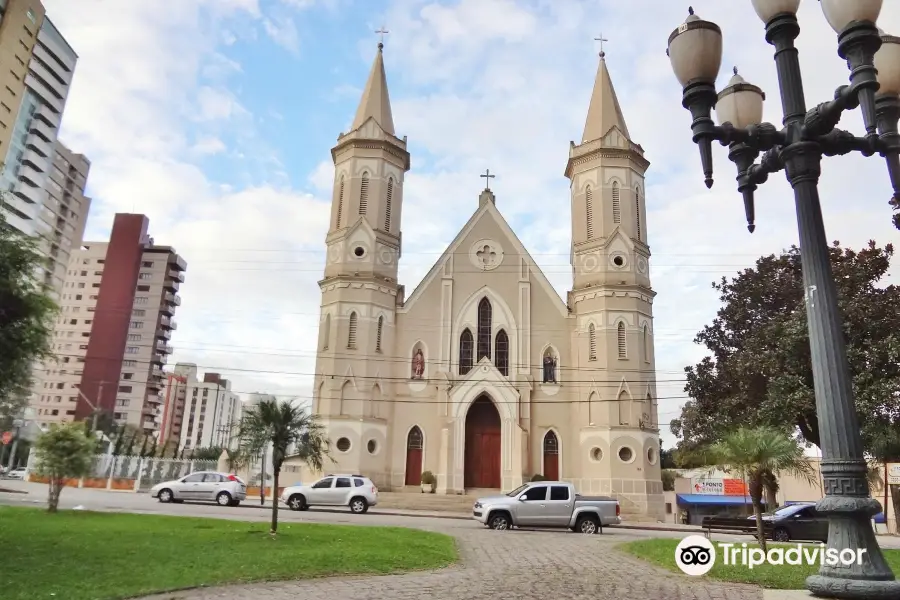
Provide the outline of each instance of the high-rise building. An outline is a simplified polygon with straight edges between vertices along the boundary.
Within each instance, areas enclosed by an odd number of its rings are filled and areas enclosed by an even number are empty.
[[[58,360],[47,368],[32,397],[41,426],[56,421],[81,420],[91,416],[96,409],[111,413],[118,424],[127,423],[153,433],[159,428],[162,399],[160,395],[165,377],[162,368],[173,348],[168,343],[175,325],[172,317],[181,300],[177,292],[184,279],[186,263],[171,247],[155,245],[148,233],[149,222],[146,216],[135,214],[116,214],[109,242],[85,242],[79,250],[72,252],[60,302],[61,311],[54,335],[54,350]]]
[[[241,401],[239,396],[231,390],[231,382],[223,378],[217,373],[206,373],[200,381],[197,365],[189,363],[177,363],[173,374],[168,374],[160,436],[160,440],[174,438],[177,430],[179,434],[179,447],[190,449],[217,447],[232,447],[237,443],[236,431],[241,415]]]
[[[48,179],[51,172],[57,136],[78,56],[49,19],[45,17],[39,3],[33,0],[7,0],[2,27],[2,45],[7,49],[2,58],[12,56],[12,72],[0,76],[12,80],[16,87],[7,87],[0,94],[5,101],[0,110],[8,121],[9,140],[0,149],[0,161],[5,164],[0,172],[0,190],[6,191],[3,208],[7,222],[24,233],[53,239],[53,225],[40,217],[47,198]],[[23,62],[27,64],[27,70],[23,70]]]
[[[45,9],[39,0],[0,0],[0,65],[4,65],[0,72],[0,163],[4,162],[22,101],[26,91],[25,81],[37,36],[44,19]]]

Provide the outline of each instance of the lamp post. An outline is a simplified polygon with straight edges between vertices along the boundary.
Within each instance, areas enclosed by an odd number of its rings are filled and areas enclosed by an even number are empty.
[[[882,508],[870,495],[843,334],[818,193],[822,157],[858,152],[867,157],[877,153],[886,159],[894,195],[891,203],[900,202],[900,137],[897,132],[900,106],[900,39],[882,34],[875,25],[884,0],[821,0],[821,7],[831,27],[838,33],[838,54],[847,61],[851,83],[838,88],[833,99],[807,111],[795,40],[801,32],[796,14],[801,0],[750,0],[765,28],[766,41],[775,47],[775,60],[784,115],[783,128],[762,121],[764,93],[736,73],[724,90],[717,94],[715,85],[722,59],[722,32],[716,24],[700,19],[690,8],[688,19],[670,35],[667,53],[683,91],[683,106],[691,112],[693,141],[698,144],[707,188],[713,186],[712,141],[729,146],[729,157],[737,167],[738,190],[742,195],[750,233],[755,230],[754,191],[773,173],[784,170],[795,195],[816,402],[823,457],[821,465],[825,495],[816,508],[829,517],[828,548],[865,550],[860,564],[824,566],[806,581],[808,590],[819,597],[881,599],[900,597],[900,582],[896,581],[877,543],[870,521]],[[836,128],[843,112],[860,107],[866,131],[864,138]],[[710,115],[714,107],[720,124],[716,127]]]

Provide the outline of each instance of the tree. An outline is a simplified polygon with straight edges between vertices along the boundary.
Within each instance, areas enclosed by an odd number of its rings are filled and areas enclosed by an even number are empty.
[[[687,382],[684,390],[692,397],[683,407],[681,417],[672,421],[672,431],[690,445],[707,445],[720,439],[721,433],[742,426],[766,425],[783,429],[787,434],[799,429],[804,441],[820,446],[799,249],[793,246],[779,256],[771,255],[758,259],[754,268],[747,268],[729,281],[724,278],[713,284],[723,304],[713,322],[696,335],[695,342],[705,345],[711,353],[695,366],[686,367]],[[888,270],[894,250],[891,244],[879,248],[873,240],[860,252],[841,248],[837,241],[829,250],[843,318],[854,394],[865,449],[870,452],[877,432],[885,428],[900,429],[900,288],[894,285],[877,287]]]
[[[195,460],[218,460],[224,449],[223,447],[215,446],[208,447],[195,449],[192,453],[191,458]]]
[[[740,428],[725,435],[723,439],[710,447],[707,454],[712,463],[727,472],[740,474],[747,482],[757,524],[757,536],[764,553],[766,550],[766,541],[763,529],[762,512],[762,498],[767,478],[782,473],[794,475],[811,483],[815,482],[815,472],[798,443],[780,429],[768,427]]]
[[[675,481],[676,477],[674,471],[667,469],[661,469],[661,478],[663,486],[663,491],[675,491]]]
[[[36,443],[37,459],[36,471],[49,478],[48,512],[57,512],[61,490],[68,479],[84,477],[89,474],[92,468],[96,442],[93,437],[85,434],[83,425],[76,423],[54,424],[45,432],[40,435]]]
[[[889,501],[893,506],[893,513],[895,517],[895,533],[900,534],[900,485],[887,485],[887,467],[890,462],[900,462],[900,428],[878,430],[873,437],[873,446],[871,451],[873,462],[878,463],[883,472],[874,471],[876,476],[884,477],[877,487],[883,491],[883,508],[885,517]]]
[[[677,467],[675,460],[674,454],[674,450],[665,450],[662,445],[662,441],[660,438],[660,465],[661,469],[672,469]]]
[[[8,224],[0,210],[0,429],[9,429],[12,420],[26,406],[32,385],[32,375],[35,361],[51,357],[51,342],[53,326],[58,307],[48,294],[48,287],[35,276],[36,272],[47,263],[39,248],[39,238],[34,238],[21,233]],[[0,193],[0,207],[4,204],[2,193]]]
[[[249,456],[257,456],[267,444],[271,444],[273,472],[273,488],[277,494],[281,468],[287,455],[288,449],[293,446],[296,450],[296,456],[306,463],[313,471],[320,471],[328,454],[328,442],[324,435],[324,431],[317,418],[289,401],[265,400],[250,409],[243,415],[239,429],[239,437],[243,451]],[[277,534],[278,516],[278,502],[273,498],[271,520],[271,534]]]

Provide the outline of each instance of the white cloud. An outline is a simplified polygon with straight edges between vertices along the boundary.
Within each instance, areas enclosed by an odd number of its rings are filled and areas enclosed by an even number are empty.
[[[213,136],[209,136],[199,139],[192,147],[192,151],[202,155],[211,155],[218,154],[225,151],[227,148],[222,140]]]
[[[703,354],[690,339],[713,315],[718,303],[709,282],[797,241],[791,190],[779,174],[757,193],[757,233],[746,233],[741,202],[724,149],[716,148],[716,187],[706,191],[678,85],[664,56],[667,36],[685,17],[685,6],[656,0],[547,2],[543,0],[393,0],[383,15],[375,5],[343,18],[389,25],[385,52],[397,133],[409,136],[414,166],[405,184],[403,282],[410,291],[476,207],[483,169],[491,168],[498,205],[562,295],[569,284],[569,182],[562,176],[570,141],[580,139],[597,61],[593,41],[600,23],[607,39],[608,62],[632,137],[643,146],[652,165],[648,175],[648,231],[653,256],[659,395],[681,397],[682,368]],[[45,0],[50,15],[81,56],[64,121],[66,142],[92,159],[90,190],[95,199],[89,235],[105,236],[115,210],[146,212],[156,240],[176,246],[189,263],[174,343],[177,358],[217,368],[243,392],[259,390],[308,396],[315,335],[332,165],[323,161],[310,173],[292,173],[314,196],[282,186],[284,167],[255,130],[255,118],[242,105],[228,79],[246,68],[221,54],[231,43],[252,43],[279,14],[253,0],[180,0],[174,10],[161,11],[149,0],[109,4],[101,0]],[[882,159],[828,158],[820,187],[829,237],[857,247],[871,237],[883,242],[897,237],[890,225],[889,191]],[[694,0],[696,13],[721,25],[725,34],[725,58],[720,85],[737,63],[744,77],[767,90],[766,118],[777,124],[781,119],[771,47],[763,41],[763,29],[749,4]],[[809,104],[827,100],[848,75],[816,2],[802,4],[800,49]],[[195,151],[220,149],[215,140],[234,140],[246,159],[229,182],[214,181],[197,166]],[[311,15],[322,7],[333,17],[338,1],[281,0],[282,8]],[[316,92],[323,115],[339,93],[363,84],[363,80]],[[370,31],[359,32],[360,57],[368,63],[374,50]],[[681,398],[660,401],[661,421],[676,417]],[[886,3],[882,23],[900,23],[900,3]],[[300,41],[295,27],[278,31],[289,47]],[[842,125],[860,132],[860,118],[848,114]],[[272,106],[266,116],[287,114],[288,107]],[[325,53],[320,60],[341,60]]]
[[[281,15],[280,17],[272,19],[267,18],[263,20],[263,25],[264,29],[273,42],[287,50],[294,55],[298,55],[300,50],[300,41],[298,32],[293,18]]]

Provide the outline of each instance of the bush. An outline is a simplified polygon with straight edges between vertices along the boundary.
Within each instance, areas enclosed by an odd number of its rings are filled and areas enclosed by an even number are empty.
[[[421,483],[425,485],[433,485],[436,483],[436,479],[432,472],[428,471],[424,471],[421,476]]]
[[[531,481],[532,482],[548,481],[548,478],[541,474],[536,474],[532,476]]]

